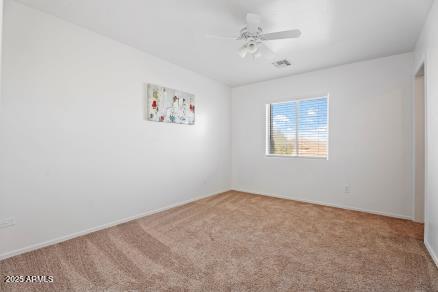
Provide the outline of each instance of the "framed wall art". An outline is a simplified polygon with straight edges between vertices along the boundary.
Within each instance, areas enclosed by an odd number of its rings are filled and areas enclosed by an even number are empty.
[[[146,88],[147,92],[147,108],[146,110],[147,120],[151,121],[171,123],[193,125],[195,122],[195,95],[181,91],[153,84],[147,84]]]

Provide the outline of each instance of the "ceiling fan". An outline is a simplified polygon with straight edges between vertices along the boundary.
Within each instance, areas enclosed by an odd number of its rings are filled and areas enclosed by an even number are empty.
[[[301,31],[298,29],[277,32],[267,33],[263,33],[263,29],[261,23],[261,18],[258,14],[248,13],[246,17],[246,26],[241,29],[238,37],[224,37],[220,36],[208,35],[208,37],[226,39],[243,40],[244,42],[243,46],[238,50],[239,55],[244,58],[248,55],[252,55],[254,59],[258,58],[262,56],[268,59],[272,59],[275,57],[275,53],[265,44],[265,41],[277,40],[282,39],[299,38],[301,35]]]

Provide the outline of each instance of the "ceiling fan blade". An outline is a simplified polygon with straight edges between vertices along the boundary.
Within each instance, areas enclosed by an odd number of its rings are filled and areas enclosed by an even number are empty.
[[[262,43],[258,45],[258,49],[255,55],[253,56],[257,59],[261,57],[262,57],[268,60],[273,60],[276,56],[276,54],[266,45]]]
[[[230,36],[226,36],[214,35],[208,34],[204,36],[207,38],[211,39],[215,39],[232,40],[238,40],[238,37]]]
[[[248,13],[246,17],[247,25],[247,29],[249,33],[254,34],[259,32],[259,30],[258,30],[261,25],[261,19],[259,15],[251,13]]]
[[[291,30],[278,32],[269,33],[261,35],[261,38],[264,40],[276,40],[280,39],[299,38],[301,35],[301,31],[298,29],[293,29],[295,30]]]

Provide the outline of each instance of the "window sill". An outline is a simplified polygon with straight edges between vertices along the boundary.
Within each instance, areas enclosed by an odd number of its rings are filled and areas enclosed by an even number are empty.
[[[270,154],[266,154],[264,155],[268,158],[286,158],[291,159],[289,158],[296,159],[309,159],[324,160],[328,160],[328,157],[310,156],[296,156],[288,155]]]

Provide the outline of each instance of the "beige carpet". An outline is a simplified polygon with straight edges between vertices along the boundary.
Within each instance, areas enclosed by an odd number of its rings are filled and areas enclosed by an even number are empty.
[[[233,192],[212,197],[62,243],[5,260],[0,262],[0,275],[54,275],[54,283],[46,284],[0,284],[1,291],[178,291],[438,291],[438,273],[422,242],[422,225],[403,220],[273,198]]]

